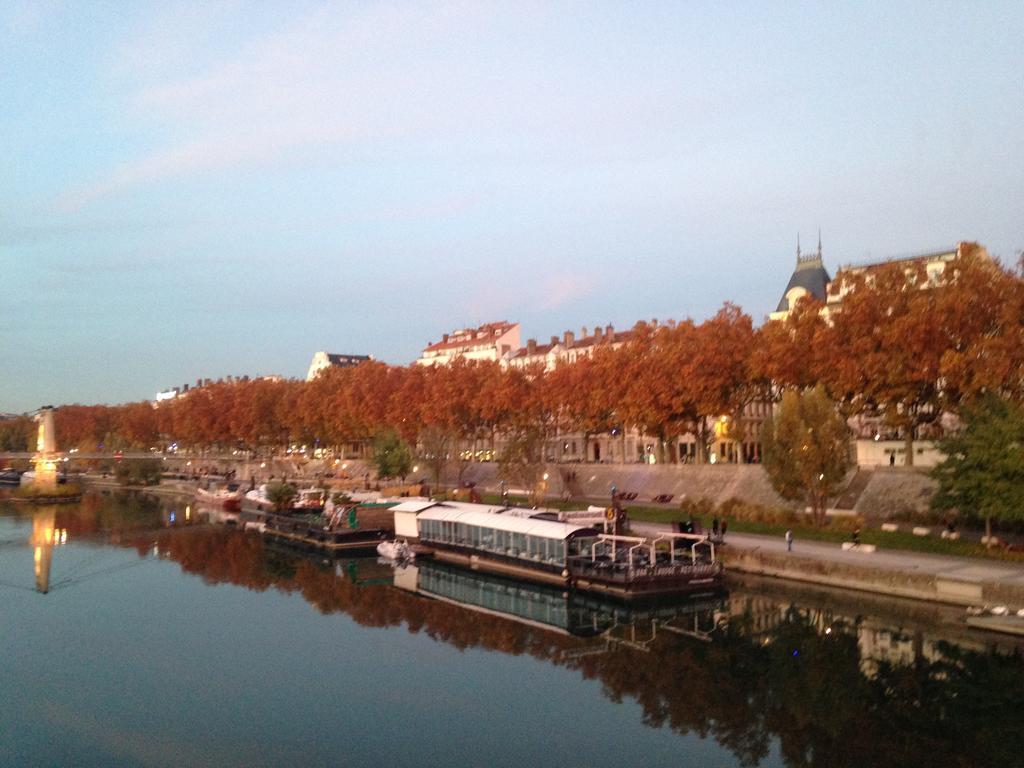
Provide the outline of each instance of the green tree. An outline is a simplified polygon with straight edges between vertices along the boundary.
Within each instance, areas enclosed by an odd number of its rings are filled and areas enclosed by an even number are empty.
[[[991,536],[991,521],[1016,522],[1024,520],[1024,407],[994,395],[990,395],[962,412],[963,427],[957,432],[939,440],[938,447],[947,458],[932,470],[932,476],[939,481],[939,489],[932,499],[933,508],[941,510],[956,510],[963,515],[976,516],[985,520],[987,536]]]
[[[275,511],[280,511],[289,508],[297,495],[297,489],[289,483],[277,482],[268,484],[266,491],[267,498],[273,504]]]
[[[821,387],[801,393],[791,390],[784,393],[778,412],[775,417],[765,422],[763,433],[763,464],[775,489],[786,499],[805,502],[811,509],[814,523],[820,527],[824,522],[828,499],[836,492],[850,465],[849,428]]]
[[[412,457],[412,452],[409,446],[395,430],[386,430],[375,438],[373,446],[373,460],[379,478],[404,478],[411,471]]]
[[[115,465],[114,476],[121,485],[156,485],[160,483],[163,467],[163,462],[157,459],[144,459],[140,460],[122,460]]]

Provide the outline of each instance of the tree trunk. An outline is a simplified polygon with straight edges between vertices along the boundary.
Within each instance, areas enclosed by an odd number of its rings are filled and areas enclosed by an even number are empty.
[[[913,450],[914,436],[913,429],[911,426],[904,440],[905,448],[905,455],[904,466],[913,466]]]
[[[626,463],[626,449],[627,445],[626,440],[626,431],[624,426],[621,431],[622,437],[622,447],[622,456],[621,463],[624,464]]]
[[[986,545],[991,548],[992,545],[991,520],[991,517],[987,515],[985,518],[985,525]]]

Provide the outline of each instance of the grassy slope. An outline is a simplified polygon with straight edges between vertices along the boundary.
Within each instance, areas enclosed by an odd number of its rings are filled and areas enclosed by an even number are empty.
[[[990,550],[977,542],[944,540],[936,536],[918,537],[907,531],[889,532],[864,527],[861,532],[861,539],[863,543],[876,545],[880,549],[898,550],[967,557],[1024,561],[1024,553],[1008,552],[1001,549]],[[775,524],[729,520],[729,531],[782,537],[787,529],[792,529],[796,539],[832,542],[837,543],[850,540],[850,532],[841,530],[819,529],[810,526]],[[638,521],[664,523],[683,519],[683,514],[677,509],[636,506],[630,506],[629,511],[630,519]]]

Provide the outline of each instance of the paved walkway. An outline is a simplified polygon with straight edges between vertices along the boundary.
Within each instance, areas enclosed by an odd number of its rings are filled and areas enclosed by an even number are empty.
[[[794,542],[790,557],[823,560],[866,567],[933,575],[959,581],[1000,583],[1024,588],[1024,564],[1018,563],[881,549],[871,553],[855,550],[844,551],[838,543],[814,541],[801,541],[798,537]],[[726,537],[726,546],[787,555],[786,541],[781,537],[729,532]],[[643,535],[671,530],[668,524],[633,522],[631,528]]]

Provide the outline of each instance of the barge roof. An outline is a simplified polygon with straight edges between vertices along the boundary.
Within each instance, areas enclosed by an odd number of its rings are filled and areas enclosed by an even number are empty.
[[[460,523],[533,536],[554,539],[567,539],[576,535],[585,534],[597,536],[598,532],[590,526],[540,519],[509,516],[486,511],[468,510],[450,507],[445,504],[437,504],[419,513],[418,519]]]

